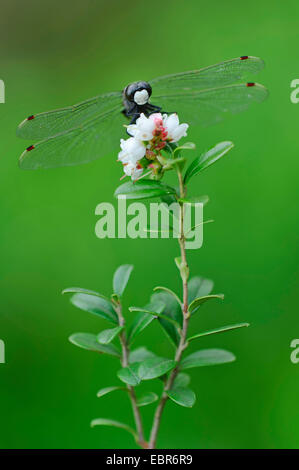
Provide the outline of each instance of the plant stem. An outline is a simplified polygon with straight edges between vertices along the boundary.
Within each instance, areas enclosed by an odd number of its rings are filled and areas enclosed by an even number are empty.
[[[177,362],[177,366],[171,372],[168,379],[165,384],[160,400],[155,412],[149,443],[149,449],[156,449],[156,442],[161,420],[162,415],[168,396],[166,392],[170,390],[178,373],[180,363],[184,349],[187,347],[186,341],[189,319],[190,316],[188,310],[188,282],[189,270],[186,257],[184,226],[184,204],[180,201],[180,234],[179,241],[181,256],[181,272],[183,292],[182,312],[183,316],[183,325],[180,334],[180,340],[175,355],[175,361]],[[179,167],[177,169],[180,191],[180,198],[185,198],[185,189],[183,181],[182,173]]]
[[[135,392],[134,387],[127,384],[127,388],[131,403],[135,422],[138,439],[138,444],[143,448],[147,448],[147,444],[144,438],[143,425],[140,411],[137,405],[137,401]],[[119,334],[119,338],[121,345],[122,350],[121,361],[122,367],[128,367],[129,363],[129,348],[127,342],[126,335],[124,331]],[[118,316],[120,326],[125,326],[125,320],[122,313],[122,306],[119,302],[115,307],[116,312]]]

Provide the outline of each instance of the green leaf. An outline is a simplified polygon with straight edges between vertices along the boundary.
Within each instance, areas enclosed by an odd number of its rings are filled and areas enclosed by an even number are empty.
[[[125,328],[120,326],[115,328],[103,330],[102,332],[98,334],[97,339],[99,343],[104,344],[108,344]]]
[[[179,373],[176,377],[173,384],[173,388],[179,388],[184,387],[184,388],[188,386],[190,382],[190,377],[188,374],[184,373]]]
[[[187,340],[188,342],[201,337],[210,335],[224,332],[233,330],[244,327],[247,327],[251,324],[247,323],[241,323],[237,324],[229,325],[222,327],[221,327],[203,332],[192,336]]]
[[[140,407],[148,405],[158,400],[158,395],[153,392],[149,392],[137,400],[137,406]]]
[[[196,311],[198,307],[209,300],[215,299],[219,299],[223,300],[225,295],[221,294],[214,295],[209,295],[201,297],[195,299],[189,304],[188,309],[189,313],[192,313]]]
[[[185,185],[190,179],[190,178],[196,175],[205,169],[210,166],[222,157],[231,150],[234,146],[233,142],[227,141],[219,143],[208,151],[204,153],[195,159],[190,165],[186,171],[184,179]]]
[[[118,378],[122,381],[129,385],[134,386],[138,385],[139,384],[141,380],[138,374],[138,370],[140,365],[139,363],[134,363],[127,367],[120,369],[117,373]]]
[[[175,189],[169,186],[167,186],[158,181],[144,179],[139,181],[132,182],[128,182],[123,184],[117,188],[114,194],[115,197],[124,196],[128,199],[140,199],[151,198],[159,196],[171,194],[175,194]]]
[[[136,315],[135,316],[128,333],[128,343],[132,343],[135,339],[155,318],[154,316],[148,313],[142,312],[141,312]],[[153,304],[151,303],[145,306],[143,310],[147,311],[153,309],[157,312],[159,313],[163,310],[164,306],[161,302],[159,303]]]
[[[203,221],[200,223],[193,226],[186,232],[185,231],[185,236],[186,236],[196,228],[204,224],[206,224],[214,222],[214,220],[213,219],[210,219]]]
[[[129,426],[123,423],[116,421],[108,419],[99,418],[91,421],[91,427],[94,427],[99,425],[102,426],[110,426],[120,428],[125,430],[132,434],[137,442],[138,442],[138,436],[136,432]]]
[[[182,314],[182,310],[177,301],[173,297],[173,296],[166,291],[154,293],[151,297],[151,303],[155,304],[159,302],[165,305],[163,312],[163,315],[174,320],[181,328],[183,320]],[[176,325],[162,318],[157,319],[167,336],[173,344],[175,346],[177,346],[180,340],[180,336]]]
[[[178,165],[181,169],[183,168],[186,162],[186,158],[182,157],[177,157],[179,158],[169,158],[164,160],[163,163],[161,160],[160,162],[163,166],[163,170],[165,171],[169,170]]]
[[[111,387],[106,387],[102,389],[100,389],[97,393],[97,397],[101,397],[106,395],[114,391],[119,390],[128,390],[124,387],[116,386],[109,386]]]
[[[197,147],[196,146],[193,142],[187,142],[182,145],[177,147],[176,147],[174,151],[173,150],[173,155],[174,155],[182,150],[193,150]]]
[[[130,277],[131,273],[133,269],[133,265],[120,265],[114,274],[113,281],[113,287],[114,293],[121,297],[125,289]]]
[[[94,351],[99,353],[103,353],[118,357],[120,356],[118,349],[113,345],[102,345],[98,343],[96,335],[87,333],[74,333],[69,337],[69,341],[73,344],[81,348],[88,350]]]
[[[161,195],[160,199],[162,199],[160,200],[168,205],[170,205],[174,202],[177,202],[177,199],[175,195],[173,194],[168,194],[166,195]]]
[[[147,359],[152,358],[157,356],[152,352],[150,351],[145,347],[140,347],[134,350],[129,353],[129,361],[130,363],[141,362]]]
[[[148,380],[157,378],[166,373],[172,369],[176,366],[176,361],[165,358],[156,357],[151,359],[148,359],[141,363],[139,367],[138,374],[141,380]]]
[[[195,276],[190,279],[188,283],[188,303],[190,303],[196,298],[209,295],[213,289],[214,285],[214,283],[212,280],[203,278],[198,276]]]
[[[129,311],[132,312],[141,312],[146,313],[151,315],[155,318],[160,318],[165,320],[179,327],[181,326],[176,322],[176,321],[164,314],[147,310],[139,307],[137,307],[131,306],[133,307],[129,307]]]
[[[181,406],[191,408],[194,404],[196,400],[196,398],[195,393],[191,390],[187,388],[181,387],[176,387],[166,392],[169,398],[177,404]]]
[[[84,293],[76,293],[70,299],[71,303],[82,310],[95,314],[113,323],[118,324],[118,318],[116,314],[110,301],[98,296]]]
[[[181,301],[177,295],[170,289],[166,287],[160,286],[158,286],[153,289],[155,291],[153,292],[160,291],[164,291],[170,294],[178,303],[180,307],[181,308],[182,308],[182,304]]]
[[[154,320],[153,316],[149,314],[140,312],[139,314],[135,315],[134,319],[132,323],[128,332],[128,343],[131,344],[142,331]]]
[[[181,370],[185,369],[197,367],[209,366],[226,363],[233,362],[236,358],[232,353],[226,350],[220,349],[204,349],[191,354],[182,360],[181,365]]]
[[[80,293],[84,294],[97,296],[104,299],[108,302],[109,302],[109,299],[103,295],[95,291],[87,289],[76,287],[69,287],[71,288],[67,288],[62,291],[62,294],[71,293]]]
[[[188,204],[194,205],[198,203],[203,203],[201,204],[206,205],[209,201],[209,196],[205,195],[201,196],[193,197],[189,198],[179,199],[178,202],[182,202]]]

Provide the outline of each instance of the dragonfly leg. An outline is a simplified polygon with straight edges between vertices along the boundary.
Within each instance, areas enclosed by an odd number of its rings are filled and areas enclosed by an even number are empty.
[[[170,111],[172,112],[162,110],[162,108],[158,106],[148,103],[146,106],[147,106],[148,115],[158,112],[169,115],[170,114],[176,114],[176,111]]]
[[[150,103],[147,103],[146,106],[146,113],[149,115],[155,113],[160,112],[162,108],[158,106],[154,105]]]
[[[164,111],[163,109],[162,113],[165,114],[169,115],[172,114],[177,114],[177,112],[175,111],[170,112],[168,111]]]
[[[143,113],[148,117],[152,114],[161,111],[161,107],[148,103],[145,105],[140,106],[136,105],[129,110],[129,111],[125,109],[121,111],[126,117],[130,119],[131,117],[131,120],[129,124],[135,124],[141,113]],[[127,134],[130,135],[128,131],[127,129]]]
[[[134,113],[133,117],[132,114],[131,113],[130,118],[132,116],[132,118],[129,124],[129,125],[134,124],[135,124],[140,115],[140,113]],[[127,129],[126,132],[131,138],[132,136],[128,131]],[[129,117],[127,114],[125,115],[128,117]]]

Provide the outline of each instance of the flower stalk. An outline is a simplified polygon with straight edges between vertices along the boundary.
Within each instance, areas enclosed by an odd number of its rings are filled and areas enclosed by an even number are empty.
[[[128,384],[126,384],[132,407],[136,428],[138,439],[138,444],[143,448],[147,448],[147,444],[145,441],[141,414],[139,409],[137,405],[137,400],[135,392],[134,387]],[[121,346],[122,351],[121,358],[121,363],[122,367],[129,367],[129,347],[127,343],[126,333],[123,329],[119,335],[119,339]],[[113,301],[114,308],[117,314],[119,322],[119,326],[125,327],[125,319],[122,313],[122,306],[120,300],[116,301]]]
[[[168,379],[165,384],[161,397],[155,412],[150,436],[149,447],[151,449],[156,449],[156,443],[163,411],[168,398],[167,391],[171,389],[175,379],[178,373],[179,367],[183,352],[187,346],[186,340],[187,336],[188,326],[190,316],[188,310],[188,284],[189,270],[187,262],[185,243],[184,224],[184,203],[180,201],[180,233],[179,242],[181,257],[181,272],[183,296],[182,306],[183,324],[180,334],[180,340],[177,348],[175,354],[176,367],[171,372]],[[185,187],[183,181],[183,177],[181,169],[179,165],[177,165],[177,170],[180,192],[180,199],[185,198]]]
[[[137,405],[137,400],[134,388],[130,385],[126,384],[132,407],[135,423],[138,439],[138,444],[143,448],[147,448],[147,443],[145,442],[142,421],[141,414],[139,409]],[[129,363],[129,347],[127,341],[126,334],[123,329],[118,335],[122,353],[121,356],[121,363],[122,367],[128,367]],[[126,322],[124,317],[122,313],[122,306],[120,300],[114,300],[113,305],[116,313],[118,317],[119,326],[125,327]]]

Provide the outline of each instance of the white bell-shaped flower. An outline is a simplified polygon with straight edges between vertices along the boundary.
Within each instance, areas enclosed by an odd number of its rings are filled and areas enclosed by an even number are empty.
[[[120,145],[122,150],[119,152],[118,156],[118,160],[122,162],[123,163],[127,163],[132,162],[130,163],[136,164],[139,160],[143,158],[146,152],[146,148],[142,141],[138,140],[133,137],[130,138],[126,140],[122,139]]]
[[[134,180],[138,179],[141,175],[143,171],[143,168],[131,162],[124,164],[124,171],[127,176],[131,176],[131,179]]]
[[[136,138],[136,139],[144,141],[150,141],[153,137],[153,133],[155,129],[156,125],[153,119],[149,118],[147,118],[142,112],[140,116],[137,120],[135,124],[129,125],[127,128],[129,134]]]
[[[179,122],[178,114],[174,113],[170,115],[169,116],[165,114],[163,116],[163,124],[165,129],[167,133],[167,140],[169,140],[172,142],[176,142],[182,138],[182,137],[187,136],[187,130],[189,126],[185,123],[181,124]]]

